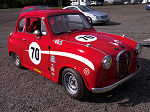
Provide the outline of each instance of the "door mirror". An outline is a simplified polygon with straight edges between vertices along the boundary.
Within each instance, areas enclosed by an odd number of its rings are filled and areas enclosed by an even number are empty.
[[[37,40],[41,39],[40,34],[41,34],[39,30],[36,30],[32,33],[36,35]]]

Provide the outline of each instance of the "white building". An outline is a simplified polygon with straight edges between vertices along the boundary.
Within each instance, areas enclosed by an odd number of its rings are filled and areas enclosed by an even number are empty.
[[[150,0],[143,0],[142,4],[143,3],[149,3],[150,1]]]
[[[91,4],[91,0],[69,0],[71,1],[71,5],[90,5]]]

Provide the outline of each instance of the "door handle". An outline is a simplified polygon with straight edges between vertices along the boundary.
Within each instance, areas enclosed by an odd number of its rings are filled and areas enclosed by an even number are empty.
[[[27,40],[23,38],[22,40],[24,41],[28,41]]]

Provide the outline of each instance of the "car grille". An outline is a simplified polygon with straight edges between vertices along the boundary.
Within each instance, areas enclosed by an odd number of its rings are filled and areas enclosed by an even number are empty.
[[[131,52],[128,51],[128,50],[124,50],[120,52],[117,57],[117,67],[118,77],[121,78],[125,76],[129,73],[129,69],[131,64]]]
[[[104,19],[108,18],[108,15],[104,15],[106,16],[101,16],[102,19]]]

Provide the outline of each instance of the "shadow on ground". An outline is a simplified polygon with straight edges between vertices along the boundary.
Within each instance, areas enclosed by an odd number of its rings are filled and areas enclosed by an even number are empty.
[[[84,102],[101,103],[108,103],[117,102],[119,106],[134,106],[141,103],[150,102],[150,87],[149,89],[150,81],[150,70],[147,69],[150,68],[150,60],[145,59],[141,58],[140,57],[139,62],[142,68],[140,72],[133,78],[127,82],[115,89],[106,93],[98,94],[91,94],[86,97],[83,99],[81,100]]]
[[[121,23],[110,21],[109,23],[105,23],[93,24],[93,26],[111,26],[120,25]]]

